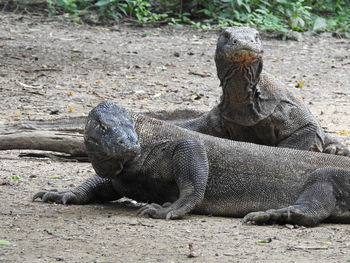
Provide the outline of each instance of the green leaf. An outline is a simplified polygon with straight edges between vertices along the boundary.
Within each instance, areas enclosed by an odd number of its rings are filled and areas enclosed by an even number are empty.
[[[271,243],[272,242],[272,238],[266,238],[268,239],[264,239],[258,240],[258,243],[264,244],[267,243]]]
[[[248,13],[251,13],[251,9],[249,5],[244,3],[242,5],[246,10]]]
[[[0,240],[0,245],[10,245],[12,244],[8,241],[4,240]]]
[[[277,3],[284,4],[288,4],[288,1],[286,0],[276,0]]]
[[[269,14],[268,13],[268,10],[262,9],[258,8],[260,9],[256,9],[255,12],[258,13],[265,15]]]
[[[327,26],[327,21],[326,19],[321,17],[317,17],[315,20],[312,31],[315,32],[321,32],[326,30]]]
[[[10,177],[12,178],[10,179],[17,180],[21,179],[21,177],[17,175],[15,175]]]
[[[78,24],[83,24],[83,21],[79,18],[74,21]]]
[[[292,28],[295,29],[301,29],[305,26],[305,22],[302,18],[298,17],[293,17],[293,15],[291,19],[292,23]]]
[[[305,82],[304,78],[303,81],[302,79],[299,83],[298,82],[296,86],[293,87],[296,88],[302,88]]]
[[[110,2],[111,4],[111,0],[99,0],[96,4],[95,2],[95,6],[100,7],[108,5]]]

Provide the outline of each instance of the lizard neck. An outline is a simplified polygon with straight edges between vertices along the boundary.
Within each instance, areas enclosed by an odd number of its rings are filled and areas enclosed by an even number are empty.
[[[237,63],[228,63],[222,67],[217,66],[218,74],[222,88],[223,94],[220,101],[221,108],[234,107],[242,107],[242,105],[250,105],[256,103],[256,100],[259,99],[259,92],[258,85],[263,66],[262,60],[258,60],[247,66],[242,66]]]
[[[115,177],[121,173],[124,167],[124,165],[126,161],[125,160],[112,158],[100,152],[98,156],[94,155],[93,156],[89,155],[89,158],[92,165],[97,175],[101,177],[107,178],[111,178]]]
[[[218,76],[220,80],[223,92],[218,107],[224,120],[235,122],[238,124],[250,126],[255,124],[266,117],[264,103],[259,86],[261,71],[262,73],[263,63],[261,59],[260,59],[253,62],[252,64],[243,66],[238,63],[227,62],[221,63],[217,63]]]

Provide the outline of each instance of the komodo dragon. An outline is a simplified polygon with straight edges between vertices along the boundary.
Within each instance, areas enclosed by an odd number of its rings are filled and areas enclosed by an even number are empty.
[[[263,67],[263,49],[259,33],[255,29],[247,27],[229,27],[222,32],[218,38],[215,56],[217,72],[223,92],[219,104],[210,111],[199,117],[182,123],[178,123],[179,126],[214,136],[240,141],[249,142],[265,145],[315,151],[350,156],[350,151],[336,140],[325,133],[320,124],[302,101],[298,99],[280,83],[273,79],[273,77],[262,71]]]
[[[220,103],[210,111],[196,118],[185,121],[174,122],[177,126],[214,136],[234,140],[255,143],[265,145],[315,151],[350,156],[350,151],[336,140],[325,134],[321,126],[302,101],[296,98],[280,83],[274,81],[272,77],[262,72],[263,63],[262,58],[263,49],[258,32],[254,29],[246,27],[230,27],[223,31],[218,38],[215,59],[218,76],[221,82],[223,92]],[[84,146],[82,141],[73,145],[68,137],[64,138],[49,140],[40,139],[38,135],[35,140],[30,139],[31,134],[25,139],[17,139],[17,130],[13,137],[0,138],[0,149],[38,149],[45,150],[53,147],[47,143],[55,144],[54,150],[73,154],[84,155]],[[28,126],[41,130],[81,130],[85,120],[81,119],[75,119],[48,123],[29,122]],[[149,116],[160,116],[155,113],[148,113]],[[165,111],[165,115],[173,116]]]
[[[183,217],[188,212],[226,216],[244,217],[244,222],[265,223],[289,223],[308,226],[313,226],[323,221],[350,223],[350,159],[346,157],[284,148],[278,148],[222,139],[183,129],[159,120],[128,112],[115,104],[108,102],[102,102],[89,113],[85,130],[85,143],[89,157],[98,176],[93,176],[78,187],[63,192],[41,191],[33,195],[33,200],[40,198],[45,202],[53,202],[67,204],[86,204],[95,201],[111,201],[125,196],[141,202],[151,202],[139,211],[140,216],[171,219]]]

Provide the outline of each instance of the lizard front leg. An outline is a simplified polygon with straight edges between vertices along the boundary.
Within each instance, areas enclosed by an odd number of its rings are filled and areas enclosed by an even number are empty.
[[[277,139],[276,147],[282,147],[302,150],[322,152],[326,153],[346,156],[350,156],[350,151],[346,147],[330,136],[325,134],[319,123],[308,110],[297,105],[285,102],[280,104],[272,115],[271,119],[275,126],[275,132]]]
[[[317,124],[311,122],[306,125],[300,128],[293,133],[289,136],[282,140],[277,144],[277,147],[291,148],[293,149],[304,150],[309,151],[312,147],[314,143],[314,141],[317,135]]]
[[[347,147],[343,145],[335,139],[328,135],[325,135],[325,143],[324,147],[323,152],[331,154],[341,155],[344,156],[349,156],[350,158],[350,151]]]
[[[33,195],[32,199],[33,201],[39,198],[44,202],[51,202],[68,205],[69,204],[81,205],[94,202],[95,201],[109,201],[116,200],[122,197],[121,195],[116,192],[113,186],[113,183],[111,179],[102,178],[97,176],[93,176],[87,180],[79,186],[68,190],[58,192],[53,190],[49,191],[43,190],[38,192]]]
[[[172,204],[167,203],[162,206],[155,204],[146,205],[145,207],[141,208],[138,214],[140,216],[146,216],[154,218],[171,219],[175,219],[183,217],[187,213],[191,211],[198,204],[203,200],[207,182],[209,170],[208,160],[205,149],[201,142],[194,140],[182,140],[178,141],[174,141],[175,145],[172,155],[172,162],[173,166],[172,169],[174,178],[179,190],[179,198]]]

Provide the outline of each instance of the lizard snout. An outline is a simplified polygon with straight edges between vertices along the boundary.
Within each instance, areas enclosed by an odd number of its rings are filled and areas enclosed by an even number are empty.
[[[141,147],[139,143],[137,142],[131,141],[124,139],[120,139],[120,138],[109,145],[111,146],[108,147],[110,155],[121,157],[133,158],[137,156],[141,153]]]

